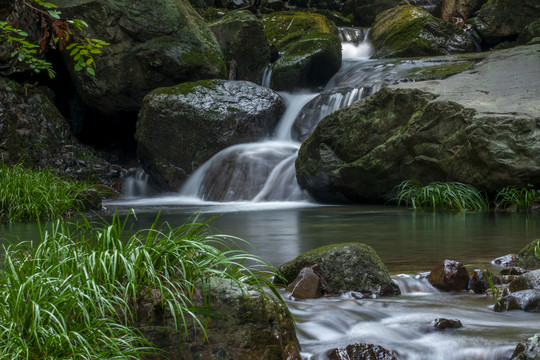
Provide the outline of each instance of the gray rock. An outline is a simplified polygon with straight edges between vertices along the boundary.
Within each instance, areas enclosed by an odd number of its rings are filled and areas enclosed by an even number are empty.
[[[516,254],[508,254],[503,256],[502,256],[495,259],[490,262],[492,264],[500,266],[515,266]]]
[[[508,288],[512,292],[520,291],[522,290],[533,289],[540,290],[540,269],[538,270],[534,270],[526,273],[519,276],[510,283]]]
[[[531,45],[492,53],[470,69],[445,79],[393,85],[323,119],[312,134],[301,146],[296,163],[297,178],[300,185],[318,200],[328,202],[380,201],[392,197],[391,190],[403,180],[416,179],[422,183],[434,181],[456,181],[469,184],[493,193],[506,186],[540,183],[540,112],[538,100],[540,96],[540,73],[537,69],[540,45]]]
[[[84,13],[84,19],[89,25],[87,31],[95,37],[111,44],[103,48],[103,53],[95,56],[97,76],[92,76],[83,71],[73,71],[72,60],[69,56],[64,56],[72,79],[80,96],[89,107],[104,113],[111,113],[123,111],[136,111],[140,109],[143,97],[150,91],[158,87],[171,86],[182,82],[203,79],[226,77],[226,68],[222,54],[214,36],[202,19],[187,1],[173,0],[149,1],[113,0],[60,0],[55,2],[64,17],[78,17]]]
[[[495,305],[494,308],[495,311],[499,312],[511,310],[521,310],[533,312],[540,312],[540,290],[529,289],[531,290],[524,290],[515,292],[502,297]]]
[[[396,360],[398,359],[397,355],[393,352],[386,349],[381,346],[372,344],[367,344],[364,343],[360,344],[353,344],[349,345],[344,348],[340,348],[332,349],[327,355],[330,360]]]
[[[463,326],[460,320],[456,319],[439,318],[434,320],[433,325],[434,329],[437,330],[454,329],[463,327]]]
[[[163,190],[177,191],[188,175],[221,150],[236,144],[256,141],[271,134],[284,110],[284,103],[280,96],[272,90],[244,81],[207,80],[198,82],[181,84],[173,87],[156,89],[146,96],[137,123],[136,139],[138,143],[137,152],[140,160],[145,170]]]
[[[308,251],[295,259],[279,267],[279,271],[285,279],[286,285],[293,281],[301,269],[317,264],[320,276],[324,279],[328,293],[335,295],[350,291],[359,292],[365,295],[372,296],[400,295],[399,287],[391,279],[387,269],[375,252],[370,246],[360,243],[345,243],[329,245]]]
[[[524,340],[517,345],[513,354],[512,355],[511,360],[540,360],[540,345],[539,340],[540,334],[536,334],[529,338]]]

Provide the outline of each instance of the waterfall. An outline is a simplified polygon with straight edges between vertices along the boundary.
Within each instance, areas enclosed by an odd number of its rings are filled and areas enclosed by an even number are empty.
[[[122,193],[125,198],[134,198],[148,196],[150,195],[150,190],[148,184],[149,176],[143,169],[137,168],[128,169],[128,173],[124,176],[124,180],[122,186]]]

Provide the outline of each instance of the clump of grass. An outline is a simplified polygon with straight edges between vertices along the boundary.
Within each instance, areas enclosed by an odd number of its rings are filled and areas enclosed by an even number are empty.
[[[457,182],[432,182],[424,186],[415,180],[406,180],[395,187],[393,191],[396,195],[393,200],[399,205],[403,203],[415,209],[449,210],[472,211],[484,210],[488,208],[488,202],[485,195],[474,187],[470,185]]]
[[[256,265],[270,267],[254,255],[230,247],[231,241],[239,239],[218,235],[210,235],[207,223],[193,222],[174,228],[166,224],[157,227],[157,219],[149,229],[134,231],[128,225],[128,215],[123,221],[116,214],[111,223],[98,226],[85,219],[77,223],[69,223],[59,219],[50,230],[43,231],[39,244],[23,243],[6,248],[0,275],[0,359],[121,359],[140,358],[141,353],[153,351],[139,333],[130,326],[137,317],[138,305],[145,302],[169,308],[175,318],[177,330],[187,329],[188,321],[205,330],[204,315],[213,314],[211,308],[194,306],[194,294],[209,294],[211,284],[210,278],[228,279],[247,293],[250,284],[262,289],[266,286],[272,287],[270,278],[275,272],[268,270],[258,271],[243,264],[247,260]]]
[[[0,220],[9,222],[35,220],[42,218],[55,218],[63,216],[71,211],[76,211],[81,205],[79,198],[80,192],[92,188],[87,184],[68,181],[61,178],[53,171],[48,169],[40,170],[32,170],[23,168],[20,164],[11,167],[5,164],[0,164]]]
[[[530,211],[533,206],[540,204],[540,190],[536,190],[531,186],[508,186],[498,191],[495,201],[496,209],[504,209],[522,211]]]

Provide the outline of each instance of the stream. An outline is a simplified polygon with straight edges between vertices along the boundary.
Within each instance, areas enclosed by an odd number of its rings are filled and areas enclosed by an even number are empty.
[[[403,74],[437,65],[441,61],[395,59],[391,60],[369,60],[373,49],[367,41],[367,31],[341,29],[344,58],[342,68],[321,92],[280,93],[287,103],[287,109],[273,137],[255,143],[236,145],[219,153],[197,170],[177,193],[148,197],[144,174],[138,174],[125,183],[124,198],[105,203],[107,213],[118,211],[123,214],[134,208],[137,215],[137,226],[149,227],[159,211],[163,220],[174,226],[182,224],[196,213],[203,220],[213,218],[211,225],[216,232],[240,237],[250,242],[255,248],[246,248],[276,267],[308,250],[332,243],[362,242],[372,246],[386,265],[402,292],[401,296],[375,299],[355,299],[349,295],[311,300],[294,301],[285,291],[281,292],[296,321],[303,360],[325,360],[330,349],[356,343],[376,344],[397,353],[399,359],[484,360],[509,359],[517,343],[540,330],[540,314],[517,311],[498,313],[493,311],[494,297],[465,293],[442,293],[430,286],[426,279],[427,272],[446,258],[460,261],[471,271],[476,268],[492,268],[490,261],[499,256],[516,252],[531,241],[540,237],[540,218],[539,214],[419,212],[392,206],[330,206],[313,203],[299,188],[295,178],[294,161],[302,140],[323,117],[386,86],[404,80]],[[24,224],[0,224],[0,239],[29,239],[37,235],[37,225]],[[461,320],[463,328],[434,332],[432,322],[440,317]]]

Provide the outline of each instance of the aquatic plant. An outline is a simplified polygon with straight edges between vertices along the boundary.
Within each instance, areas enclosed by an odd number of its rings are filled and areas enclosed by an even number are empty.
[[[392,200],[399,206],[403,203],[415,209],[425,209],[429,208],[435,211],[440,210],[446,210],[475,211],[488,209],[488,203],[485,194],[470,185],[457,182],[432,182],[424,186],[415,180],[406,180],[395,187],[393,191],[396,195]]]
[[[528,186],[508,186],[500,190],[497,194],[495,201],[496,209],[510,209],[520,211],[529,211],[535,205],[540,203],[540,190],[533,189],[532,184]]]
[[[115,214],[111,223],[93,224],[85,218],[75,224],[58,219],[49,230],[41,230],[41,238],[38,244],[27,242],[10,246],[5,251],[0,272],[0,359],[123,359],[140,358],[141,353],[155,351],[130,324],[136,319],[139,303],[148,303],[170,308],[179,332],[191,322],[205,331],[205,316],[215,313],[208,306],[194,306],[194,294],[205,295],[210,291],[210,278],[228,279],[245,292],[253,285],[262,290],[263,286],[268,286],[275,291],[270,282],[271,270],[258,271],[256,267],[248,267],[242,264],[247,260],[256,265],[270,267],[257,257],[243,251],[232,248],[232,243],[241,240],[226,236],[209,234],[208,224],[195,221],[173,228],[166,224],[157,227],[158,218],[149,229],[134,232],[127,215],[123,220]]]
[[[21,221],[36,220],[42,218],[53,218],[63,216],[72,211],[77,211],[81,205],[80,195],[82,191],[93,188],[90,184],[65,180],[60,177],[52,170],[47,169],[41,170],[26,169],[20,164],[11,167],[3,163],[0,167],[0,221]]]

